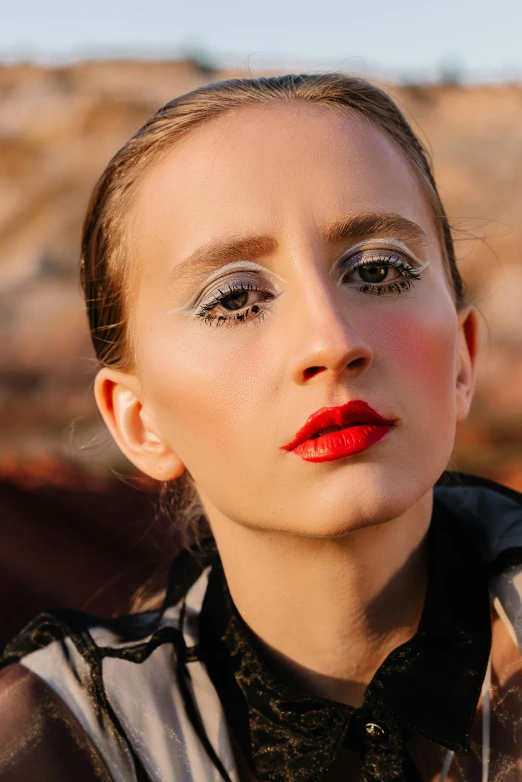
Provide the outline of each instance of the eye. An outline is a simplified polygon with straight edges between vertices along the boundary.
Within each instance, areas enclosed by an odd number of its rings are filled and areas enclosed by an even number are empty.
[[[390,279],[390,273],[392,270],[396,272],[395,278],[400,277],[400,273],[397,272],[396,268],[386,263],[376,264],[368,263],[359,267],[351,273],[352,278],[355,274],[355,280],[359,275],[360,281],[368,283],[380,283]]]
[[[356,285],[359,292],[378,295],[399,294],[411,289],[415,282],[421,278],[420,268],[413,265],[402,253],[381,249],[367,249],[359,252],[348,258],[343,268],[342,283]]]
[[[270,299],[274,298],[273,294],[258,287],[256,283],[240,280],[229,282],[226,286],[219,287],[215,293],[211,294],[211,298],[202,305],[196,314],[205,324],[218,326],[239,324],[262,318],[266,312]]]
[[[242,289],[221,297],[218,304],[223,308],[229,310],[238,310],[244,308],[247,304],[251,291],[246,289]]]

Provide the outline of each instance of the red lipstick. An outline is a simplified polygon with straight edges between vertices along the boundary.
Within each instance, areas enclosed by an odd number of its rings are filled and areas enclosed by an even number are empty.
[[[399,419],[385,419],[363,400],[355,400],[341,406],[321,409],[310,416],[291,442],[281,447],[284,451],[292,451],[307,461],[314,462],[330,461],[360,453],[384,437]]]

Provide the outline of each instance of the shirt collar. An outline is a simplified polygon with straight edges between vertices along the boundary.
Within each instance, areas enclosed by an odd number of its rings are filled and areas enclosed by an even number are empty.
[[[233,604],[219,559],[212,568],[200,616],[201,655],[221,699],[231,728],[259,782],[277,782],[290,779],[300,782],[314,782],[323,778],[344,743],[360,753],[367,779],[417,779],[416,773],[404,748],[404,740],[415,732],[459,753],[469,751],[469,736],[488,662],[491,638],[487,577],[475,547],[456,517],[435,496],[428,540],[428,578],[425,602],[418,630],[410,640],[393,650],[377,671],[367,689],[364,704],[358,709],[309,694],[286,682],[271,666],[258,640],[244,622]]]

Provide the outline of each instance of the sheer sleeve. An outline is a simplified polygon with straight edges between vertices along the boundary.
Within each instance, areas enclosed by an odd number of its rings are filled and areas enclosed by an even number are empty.
[[[112,778],[89,737],[64,702],[41,678],[20,664],[14,663],[0,671],[0,782],[25,782],[36,779],[40,782],[69,782],[73,779],[77,782],[110,782]]]

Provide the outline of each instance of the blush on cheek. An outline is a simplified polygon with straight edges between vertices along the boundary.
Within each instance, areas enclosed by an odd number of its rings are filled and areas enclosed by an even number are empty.
[[[451,396],[454,386],[455,358],[457,332],[457,320],[455,315],[440,308],[422,313],[416,312],[396,312],[380,319],[375,338],[378,349],[387,365],[401,369],[405,384],[432,404],[442,406],[441,411],[453,402]]]

